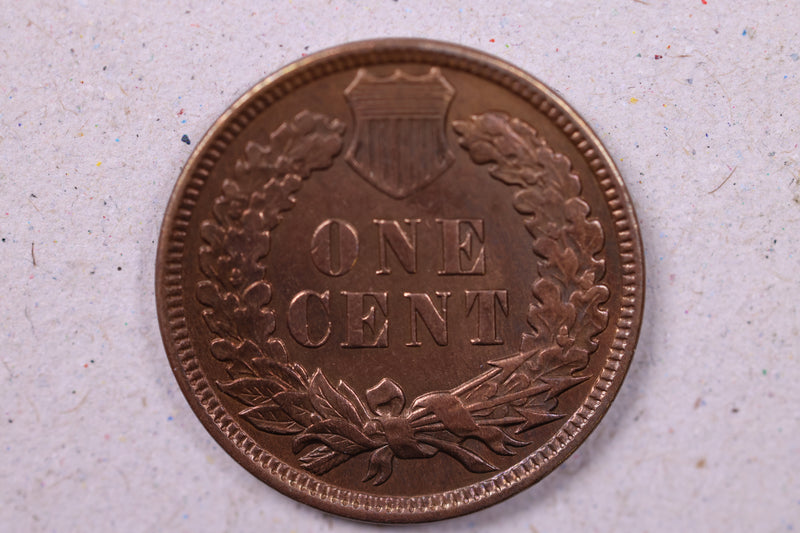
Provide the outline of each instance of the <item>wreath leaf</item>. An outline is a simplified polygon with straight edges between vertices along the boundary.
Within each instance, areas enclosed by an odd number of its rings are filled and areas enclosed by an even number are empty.
[[[240,412],[241,416],[258,429],[272,433],[287,435],[297,434],[305,429],[305,427],[293,420],[276,420],[276,413],[279,412],[276,405],[259,405]]]
[[[427,436],[421,436],[417,439],[423,443],[430,445],[451,456],[463,464],[470,472],[477,473],[486,473],[496,471],[497,467],[480,456],[464,447],[452,442],[442,440]]]
[[[281,380],[271,376],[264,377],[250,377],[240,378],[230,382],[224,383],[218,382],[218,385],[223,392],[247,405],[253,406],[257,406],[272,399],[277,393],[284,392],[290,387]]]
[[[362,422],[357,410],[349,400],[335,389],[331,385],[320,369],[317,369],[310,380],[309,387],[309,399],[315,408],[324,418],[331,419],[342,419],[350,423],[357,424],[361,424]]]
[[[378,447],[380,443],[371,439],[362,433],[356,425],[342,419],[328,420],[314,423],[293,439],[293,452],[297,453],[310,444],[317,442],[324,444],[334,450],[351,455],[356,455],[365,451]]]
[[[313,407],[308,399],[307,393],[303,391],[288,390],[279,393],[272,397],[272,400],[291,418],[304,427],[308,427],[321,419],[314,411]]]
[[[323,445],[313,449],[309,452],[299,458],[300,465],[307,470],[317,475],[321,475],[326,473],[337,466],[352,458],[350,455],[333,450]]]

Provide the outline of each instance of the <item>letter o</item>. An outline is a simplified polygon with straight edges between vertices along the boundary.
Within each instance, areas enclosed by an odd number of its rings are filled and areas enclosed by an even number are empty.
[[[311,240],[311,256],[313,263],[318,270],[324,274],[335,277],[343,275],[350,271],[355,264],[358,257],[359,247],[357,230],[348,222],[337,219],[328,219],[320,224],[315,230]]]

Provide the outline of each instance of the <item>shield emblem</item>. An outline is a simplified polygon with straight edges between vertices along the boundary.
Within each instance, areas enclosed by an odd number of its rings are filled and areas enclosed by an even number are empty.
[[[345,155],[346,160],[360,176],[384,193],[396,199],[404,198],[434,181],[453,163],[454,157],[448,145],[445,133],[445,116],[455,91],[437,68],[431,68],[427,74],[414,76],[398,70],[388,77],[378,78],[361,69],[344,93],[355,117],[354,137]]]

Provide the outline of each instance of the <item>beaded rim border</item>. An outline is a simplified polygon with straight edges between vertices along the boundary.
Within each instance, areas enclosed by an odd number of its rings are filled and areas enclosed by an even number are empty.
[[[644,259],[635,211],[621,177],[600,141],[585,122],[565,102],[534,77],[497,58],[459,45],[418,39],[384,39],[352,43],[313,54],[278,71],[248,91],[216,121],[190,157],[173,190],[161,229],[156,270],[156,297],[162,336],[173,371],[183,392],[201,422],[223,448],[254,475],[281,492],[320,509],[353,518],[383,522],[419,522],[452,517],[481,509],[517,493],[546,476],[577,449],[602,418],[621,385],[634,351],[640,327],[644,301]],[[226,148],[254,118],[295,89],[323,77],[352,68],[372,66],[389,62],[423,63],[463,71],[497,84],[527,101],[554,123],[580,152],[604,194],[615,228],[622,269],[621,309],[606,364],[582,406],[567,420],[553,437],[514,466],[487,479],[461,488],[425,496],[377,496],[332,486],[286,464],[259,447],[224,410],[199,367],[187,329],[181,280],[184,245],[192,213],[205,182]]]

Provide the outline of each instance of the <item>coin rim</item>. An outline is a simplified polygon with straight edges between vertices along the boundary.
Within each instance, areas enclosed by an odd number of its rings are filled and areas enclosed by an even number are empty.
[[[645,266],[639,226],[630,196],[611,157],[587,123],[560,97],[534,77],[500,59],[477,50],[445,42],[419,39],[379,39],[350,43],[312,54],[277,71],[250,89],[219,117],[193,151],[171,194],[160,233],[156,266],[156,300],[161,334],[170,364],[182,391],[199,420],[227,453],[254,475],[283,494],[328,512],[362,520],[402,523],[438,520],[473,512],[510,497],[545,477],[579,447],[607,412],[624,379],[638,340],[644,304]],[[192,211],[208,176],[228,145],[256,117],[293,90],[336,72],[357,67],[374,66],[388,62],[423,62],[470,73],[501,86],[529,102],[562,131],[582,155],[604,194],[619,244],[623,283],[620,293],[630,301],[628,316],[620,315],[615,339],[604,367],[586,400],[551,439],[513,466],[489,478],[461,488],[426,496],[377,496],[333,486],[301,470],[289,466],[260,448],[225,411],[206,381],[196,360],[186,323],[181,277],[184,239],[190,227]]]

